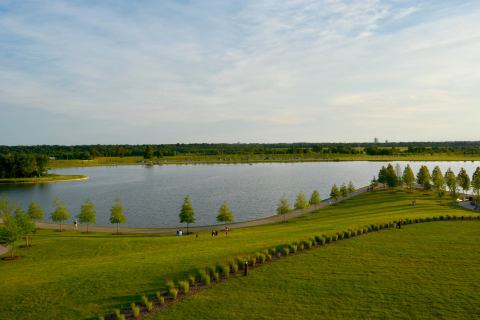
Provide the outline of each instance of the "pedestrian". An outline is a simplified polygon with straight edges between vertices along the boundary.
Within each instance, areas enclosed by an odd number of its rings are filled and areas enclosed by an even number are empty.
[[[76,219],[74,221],[74,230],[78,230],[78,223]]]
[[[215,230],[215,236],[218,236],[218,230]]]
[[[213,237],[215,234],[214,230],[211,231],[211,236]]]

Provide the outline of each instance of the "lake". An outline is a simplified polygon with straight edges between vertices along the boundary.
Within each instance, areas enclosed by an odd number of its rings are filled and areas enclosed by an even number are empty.
[[[366,186],[386,162],[351,161],[347,162],[277,163],[252,164],[178,165],[95,167],[50,170],[51,173],[68,174],[80,174],[89,176],[90,180],[34,185],[18,185],[0,186],[0,194],[7,194],[9,199],[17,202],[26,208],[31,201],[37,201],[46,211],[46,217],[52,210],[52,201],[57,197],[63,201],[70,210],[72,217],[78,213],[85,199],[90,199],[96,204],[97,214],[97,225],[108,225],[109,210],[116,198],[120,198],[125,208],[127,219],[126,226],[139,227],[179,226],[178,212],[185,195],[189,195],[196,214],[196,225],[204,225],[215,224],[218,209],[225,199],[235,215],[236,221],[244,221],[274,215],[279,198],[284,195],[293,203],[297,194],[303,191],[308,199],[312,191],[316,189],[320,192],[322,199],[327,198],[331,187],[335,183],[339,186],[343,183],[353,182],[356,187]],[[399,162],[391,162],[394,166],[398,163],[403,168],[409,163],[416,174],[421,164],[426,164],[431,170],[438,164],[443,172],[450,166],[456,175],[463,166],[471,176],[480,162]]]

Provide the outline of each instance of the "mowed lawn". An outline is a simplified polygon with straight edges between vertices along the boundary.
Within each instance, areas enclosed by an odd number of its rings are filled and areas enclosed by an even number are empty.
[[[268,264],[250,271],[250,276],[236,278],[202,291],[162,311],[149,319],[365,319],[480,319],[480,221],[459,221],[437,222],[410,225],[400,230],[392,229],[345,240]]]
[[[194,268],[208,266],[243,253],[250,253],[272,246],[299,240],[320,234],[378,222],[385,222],[400,218],[442,215],[472,215],[467,211],[456,208],[449,199],[439,200],[433,195],[420,192],[391,191],[380,191],[363,195],[342,203],[285,223],[234,230],[226,237],[222,234],[213,239],[209,233],[201,233],[198,238],[192,236],[176,237],[172,235],[127,235],[115,236],[107,233],[85,234],[77,232],[57,232],[49,230],[40,230],[33,238],[33,247],[29,249],[17,249],[22,259],[12,262],[0,261],[0,319],[83,319],[110,312],[115,308],[128,305],[144,294],[150,294],[163,288],[165,279],[178,277]],[[417,199],[417,206],[413,207],[409,205],[413,199]],[[301,305],[302,301],[292,301],[293,305]],[[352,264],[356,258],[352,255]]]

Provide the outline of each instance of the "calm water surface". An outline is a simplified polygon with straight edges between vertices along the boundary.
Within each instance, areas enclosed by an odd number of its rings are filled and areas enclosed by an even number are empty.
[[[96,204],[98,225],[108,225],[109,210],[115,198],[120,198],[125,206],[128,226],[144,227],[163,226],[177,226],[179,209],[185,195],[190,195],[196,216],[196,225],[215,224],[217,211],[223,201],[227,200],[236,217],[236,221],[244,221],[269,216],[275,212],[278,200],[284,193],[292,203],[299,192],[304,192],[308,198],[314,189],[319,190],[322,198],[326,198],[332,185],[353,182],[355,186],[365,186],[376,175],[381,166],[389,163],[356,161],[352,162],[285,163],[259,164],[191,165],[135,166],[101,167],[59,169],[50,172],[65,174],[82,174],[91,177],[86,181],[81,181],[35,185],[0,186],[0,194],[7,193],[10,200],[18,201],[25,209],[30,201],[37,201],[46,209],[47,217],[51,211],[53,198],[59,197],[67,206],[74,217],[78,212],[85,199],[90,199]],[[450,166],[457,174],[460,167],[464,167],[471,176],[480,161],[475,162],[410,162],[415,174],[423,163],[431,169],[438,164],[444,172]],[[408,162],[392,162],[393,165],[400,164],[402,169]]]

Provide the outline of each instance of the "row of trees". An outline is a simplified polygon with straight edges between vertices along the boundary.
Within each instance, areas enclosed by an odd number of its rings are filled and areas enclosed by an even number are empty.
[[[471,189],[476,194],[478,202],[480,197],[480,167],[477,167],[471,178],[463,167],[460,169],[457,175],[450,168],[443,174],[439,166],[435,166],[431,173],[426,165],[422,165],[415,177],[413,170],[408,164],[402,172],[398,164],[395,169],[390,163],[387,167],[383,165],[378,174],[378,178],[373,182],[381,183],[389,187],[393,187],[405,185],[410,189],[417,183],[425,190],[429,190],[434,189],[441,198],[448,189],[453,198],[457,196],[461,188],[466,195]]]
[[[39,177],[47,173],[47,165],[48,159],[46,156],[37,154],[24,154],[16,153],[14,154],[0,154],[0,178],[18,178]]]

